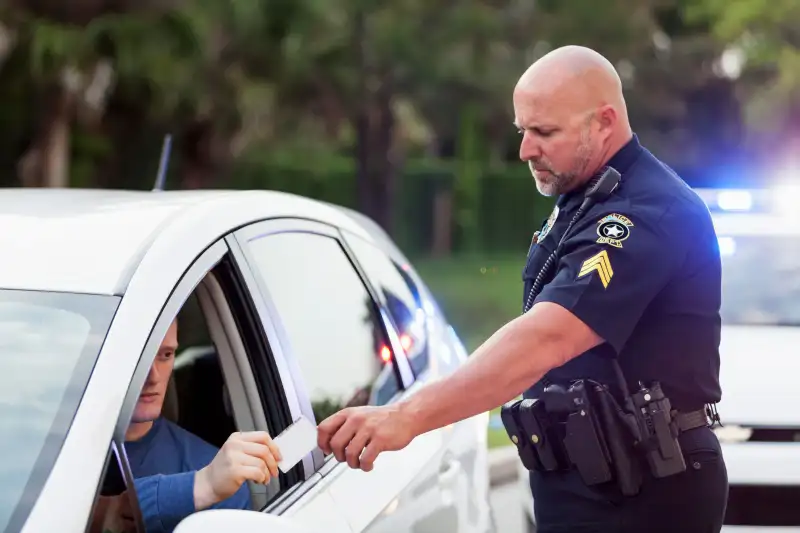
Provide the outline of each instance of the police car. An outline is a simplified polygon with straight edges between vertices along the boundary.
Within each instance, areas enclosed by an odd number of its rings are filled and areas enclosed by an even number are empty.
[[[101,510],[96,504],[100,496],[135,493],[130,501],[138,532],[145,532],[124,448],[124,433],[152,362],[170,323],[178,315],[180,346],[162,414],[218,447],[233,431],[266,430],[274,437],[302,416],[315,422],[346,405],[380,405],[394,402],[464,364],[467,353],[422,280],[388,236],[371,221],[352,211],[289,194],[264,191],[149,192],[63,189],[4,189],[0,194],[0,435],[0,532],[90,532]],[[369,474],[352,469],[315,449],[285,474],[265,485],[250,485],[253,511],[209,510],[193,514],[178,525],[178,533],[233,531],[359,533],[442,531],[480,533],[494,530],[488,500],[487,413],[421,436],[402,451],[382,454]]]
[[[800,410],[800,389],[797,385],[798,351],[800,344],[800,217],[794,202],[800,189],[791,186],[754,190],[699,190],[713,214],[723,264],[721,360],[720,373],[723,399],[718,406],[723,426],[717,429],[728,471],[730,489],[725,531],[756,531],[761,532],[800,531]]]
[[[800,188],[779,187],[774,189],[745,190],[697,189],[712,213],[723,263],[721,358],[720,375],[723,397],[717,407],[724,426],[715,429],[722,445],[729,476],[729,501],[723,532],[767,532],[800,531],[800,388],[798,380],[800,370],[800,213],[795,204]],[[535,531],[532,503],[527,471],[518,466],[519,493],[529,531]]]

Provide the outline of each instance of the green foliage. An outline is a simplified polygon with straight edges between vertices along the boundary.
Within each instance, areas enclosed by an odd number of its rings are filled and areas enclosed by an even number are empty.
[[[456,2],[449,0],[254,0],[247,2],[202,0],[176,3],[175,9],[137,9],[134,3],[119,2],[117,12],[102,14],[80,28],[4,9],[0,17],[14,27],[28,64],[26,70],[16,68],[2,81],[27,88],[13,93],[13,105],[28,106],[0,126],[12,141],[2,163],[13,165],[12,151],[26,145],[40,117],[33,100],[70,65],[85,75],[101,59],[110,61],[114,69],[113,105],[144,118],[130,127],[148,131],[136,139],[172,131],[181,142],[200,127],[212,130],[212,140],[191,147],[198,163],[210,165],[225,187],[227,156],[241,157],[232,174],[236,186],[255,186],[263,181],[262,165],[252,153],[261,153],[273,181],[303,174],[303,187],[319,195],[333,188],[320,182],[346,183],[345,192],[324,194],[350,202],[354,181],[335,181],[355,167],[328,159],[325,153],[354,154],[354,119],[370,107],[370,97],[382,87],[389,93],[396,122],[391,153],[370,154],[379,161],[388,156],[402,164],[442,157],[459,162],[443,170],[404,168],[403,177],[423,172],[436,178],[398,183],[404,191],[425,189],[425,199],[439,183],[455,181],[457,232],[460,242],[494,242],[481,234],[513,208],[490,213],[484,205],[497,205],[491,175],[507,173],[507,161],[515,157],[519,141],[512,126],[511,93],[518,77],[530,63],[556,45],[579,44],[595,47],[634,76],[626,80],[626,96],[635,128],[648,146],[674,166],[703,165],[714,151],[736,151],[740,127],[733,83],[721,82],[711,69],[724,45],[736,42],[745,48],[752,64],[779,74],[767,83],[749,77],[743,93],[749,98],[751,114],[769,117],[772,122],[790,123],[794,113],[779,113],[795,104],[800,71],[797,49],[797,2],[786,0],[608,0],[600,5],[594,0],[527,0]],[[73,183],[90,183],[91,168],[105,158],[80,139],[73,142]],[[130,149],[131,136],[108,137],[105,122],[91,133],[108,138],[107,156],[135,158],[150,148]],[[524,167],[509,171],[520,178],[513,210],[531,204],[535,195]],[[176,146],[173,169],[181,169],[188,149]],[[118,166],[137,169],[139,161],[124,160]],[[705,26],[713,27],[716,43],[705,34]],[[525,221],[503,222],[504,227],[528,225]],[[660,38],[668,40],[668,50],[654,43]]]
[[[553,199],[542,197],[537,191],[526,165],[521,164],[490,166],[476,161],[469,186],[482,192],[470,204],[475,220],[481,220],[480,231],[473,234],[454,221],[454,247],[457,252],[469,250],[502,251],[527,249],[533,231],[539,227],[552,208]],[[239,189],[270,189],[298,194],[357,209],[355,191],[355,163],[351,158],[322,151],[273,153],[254,150],[242,155],[228,179],[227,186]],[[421,159],[406,160],[399,178],[399,188],[394,198],[397,233],[394,237],[403,248],[413,254],[426,254],[431,250],[433,226],[434,196],[439,189],[459,187],[462,164],[459,160]]]
[[[71,161],[70,181],[72,187],[88,188],[94,186],[93,180],[96,168],[100,161],[109,156],[114,148],[109,138],[85,131],[78,126],[71,137],[71,153],[75,154]]]
[[[341,403],[328,399],[321,400],[312,402],[312,410],[318,424],[330,416],[341,410],[344,407]]]
[[[516,251],[489,255],[458,255],[443,259],[428,259],[418,258],[414,261],[415,267],[430,288],[443,310],[470,352],[475,349],[504,324],[520,314],[522,303],[522,287],[521,274],[524,267],[528,243],[520,243]]]
[[[714,36],[731,50],[739,53],[746,62],[743,76],[749,124],[761,131],[775,133],[771,138],[798,131],[796,118],[800,112],[800,2],[792,0],[687,0],[685,10],[687,17],[693,21],[709,21]]]
[[[81,28],[60,25],[46,20],[32,20],[24,27],[23,32],[30,40],[30,65],[31,73],[35,76],[44,77],[59,69],[66,64],[82,65],[86,63],[93,52],[91,42],[85,37]]]

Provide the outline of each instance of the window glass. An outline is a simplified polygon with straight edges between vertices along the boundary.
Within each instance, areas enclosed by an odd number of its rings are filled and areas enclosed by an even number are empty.
[[[24,522],[55,461],[85,388],[118,303],[118,297],[8,290],[0,290],[0,422],[0,505],[0,531],[18,530]]]
[[[308,233],[281,233],[258,238],[248,244],[249,250],[272,298],[289,339],[290,346],[297,359],[318,421],[347,406],[386,404],[400,389],[400,384],[372,298],[338,241],[329,237]]]
[[[357,237],[348,237],[348,242],[359,262],[378,291],[396,327],[401,344],[405,351],[415,375],[418,376],[428,368],[429,351],[426,327],[426,317],[416,285],[404,268],[396,263],[377,247]]]
[[[722,299],[721,316],[724,324],[778,326],[800,326],[800,270],[797,266],[800,255],[800,239],[794,236],[736,235],[719,235],[719,245],[722,262]]]

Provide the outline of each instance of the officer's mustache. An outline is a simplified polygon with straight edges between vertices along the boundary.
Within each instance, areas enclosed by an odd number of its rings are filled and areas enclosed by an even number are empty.
[[[531,161],[533,160],[527,162],[532,173],[533,172],[548,172],[555,176],[556,172],[553,170],[551,166],[541,161]]]

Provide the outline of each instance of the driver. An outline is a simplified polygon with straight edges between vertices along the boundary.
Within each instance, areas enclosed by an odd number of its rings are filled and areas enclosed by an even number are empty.
[[[147,533],[170,533],[180,521],[194,512],[210,508],[251,509],[250,494],[246,481],[265,484],[278,475],[278,463],[282,457],[267,432],[259,431],[232,434],[220,450],[161,416],[162,406],[174,364],[174,356],[178,346],[178,325],[176,319],[169,327],[150,370],[134,411],[126,436],[125,447]],[[133,529],[132,517],[128,506],[117,504],[113,519],[126,524],[122,529]]]

